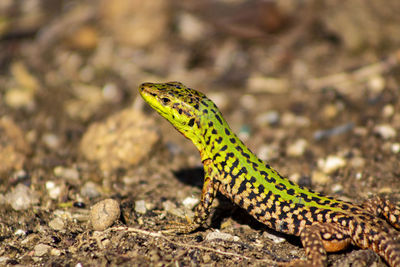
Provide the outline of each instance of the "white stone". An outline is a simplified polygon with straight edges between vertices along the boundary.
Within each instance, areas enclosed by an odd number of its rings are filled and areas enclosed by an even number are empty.
[[[337,156],[333,155],[331,155],[326,158],[327,159],[319,159],[318,162],[318,166],[324,173],[329,174],[333,172],[346,165],[346,160],[342,157]]]
[[[199,202],[199,199],[194,197],[188,197],[184,199],[183,202],[182,202],[185,207],[186,208],[191,209],[195,207]]]
[[[135,201],[135,210],[137,213],[144,214],[147,212],[146,203],[144,200],[137,200],[139,201]]]
[[[218,239],[226,241],[234,241],[236,242],[240,240],[240,239],[238,236],[234,236],[230,234],[226,233],[224,233],[217,231],[215,231],[208,234],[207,235],[205,239],[205,240],[209,241],[213,241]]]
[[[36,193],[36,192],[33,191],[28,187],[20,183],[8,193],[5,196],[5,200],[11,205],[14,210],[25,210],[29,208],[33,205],[39,203],[39,199]]]
[[[395,129],[391,126],[387,124],[382,124],[374,127],[374,132],[375,132],[380,135],[383,139],[390,139],[396,137],[397,134]]]
[[[289,145],[287,148],[286,153],[290,156],[294,157],[298,157],[303,155],[306,149],[308,144],[306,140],[304,139],[297,139],[294,143]]]

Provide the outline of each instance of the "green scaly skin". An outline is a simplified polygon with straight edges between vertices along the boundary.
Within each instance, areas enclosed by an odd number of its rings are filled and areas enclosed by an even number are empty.
[[[139,91],[144,100],[196,146],[199,150],[204,167],[205,177],[200,203],[197,207],[194,219],[186,225],[176,227],[176,232],[187,233],[194,231],[203,224],[209,215],[211,205],[217,191],[219,191],[258,220],[276,231],[299,236],[306,251],[307,260],[296,260],[289,263],[290,266],[327,266],[327,252],[339,251],[351,244],[367,249],[371,249],[383,257],[390,266],[400,266],[400,234],[393,228],[400,229],[400,208],[387,200],[378,197],[368,200],[361,205],[357,205],[332,198],[302,187],[283,177],[267,164],[258,159],[237,137],[232,131],[215,104],[203,94],[178,82],[168,83],[145,83],[140,86]]]

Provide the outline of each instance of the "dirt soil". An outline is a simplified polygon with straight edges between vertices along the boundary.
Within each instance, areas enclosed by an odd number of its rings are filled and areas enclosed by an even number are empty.
[[[165,235],[159,232],[175,221],[184,221],[193,214],[193,208],[200,196],[203,176],[200,158],[196,148],[142,101],[136,88],[143,82],[179,81],[206,94],[217,104],[232,128],[257,155],[293,181],[338,198],[358,203],[376,194],[400,202],[400,49],[398,13],[400,6],[396,0],[386,1],[384,6],[377,0],[322,3],[318,1],[230,1],[162,0],[68,1],[40,0],[2,1],[0,8],[0,265],[62,266],[272,266],[305,256],[298,238],[277,233],[263,226],[222,196],[218,196],[207,226],[189,235]],[[376,253],[352,247],[345,251],[329,254],[329,266],[388,266]],[[109,206],[114,215],[98,232],[93,229],[92,220],[101,215],[93,215],[90,208],[104,199],[115,199],[119,205]]]

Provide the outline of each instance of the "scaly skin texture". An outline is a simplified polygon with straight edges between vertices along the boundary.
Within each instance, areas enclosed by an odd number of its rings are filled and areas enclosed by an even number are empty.
[[[167,83],[143,83],[138,90],[148,104],[171,123],[178,131],[191,140],[198,149],[204,166],[205,178],[200,202],[197,207],[194,219],[186,225],[177,226],[176,232],[187,233],[195,230],[203,224],[209,215],[211,205],[217,191],[219,191],[258,220],[276,231],[299,236],[306,251],[307,260],[296,260],[289,263],[290,266],[327,266],[327,252],[341,251],[351,243],[363,249],[371,249],[383,257],[390,266],[400,266],[400,234],[393,228],[400,229],[400,208],[387,200],[378,197],[368,200],[361,205],[356,205],[329,197],[300,186],[283,177],[279,173],[256,157],[237,137],[231,130],[214,103],[203,94],[187,87],[177,81]]]

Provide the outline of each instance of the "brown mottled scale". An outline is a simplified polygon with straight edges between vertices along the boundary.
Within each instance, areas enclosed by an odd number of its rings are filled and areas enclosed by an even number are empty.
[[[188,233],[194,231],[205,222],[210,212],[210,207],[217,192],[219,191],[258,220],[276,231],[299,236],[306,251],[307,260],[296,260],[287,264],[290,266],[327,266],[327,252],[336,252],[344,249],[351,243],[361,248],[373,250],[386,260],[391,267],[400,266],[400,233],[394,229],[400,230],[400,208],[387,200],[379,197],[372,198],[361,205],[356,205],[329,197],[300,186],[283,177],[279,173],[256,157],[237,137],[232,131],[215,104],[203,94],[176,82],[169,83],[146,83],[141,85],[139,89],[141,95],[147,103],[171,123],[175,128],[192,141],[199,150],[204,167],[205,177],[200,203],[196,208],[195,218],[187,224],[175,225],[173,232]]]

